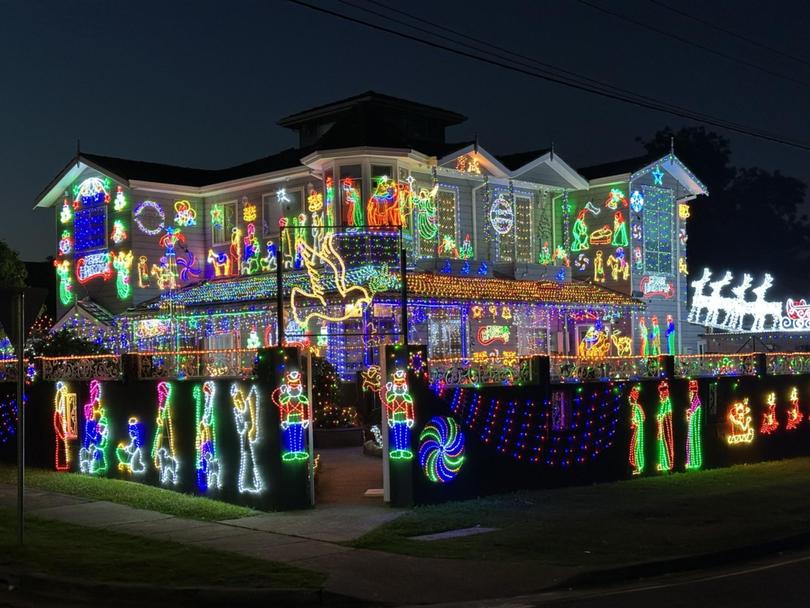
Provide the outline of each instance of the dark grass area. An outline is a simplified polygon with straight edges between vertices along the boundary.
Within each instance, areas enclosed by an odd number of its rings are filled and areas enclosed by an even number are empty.
[[[356,546],[420,556],[494,560],[528,560],[568,566],[601,567],[725,550],[810,531],[810,458],[797,459],[657,477],[652,477],[591,486],[517,493],[415,509],[353,542]],[[499,528],[493,532],[457,539],[427,542],[413,541],[407,537],[477,525]]]
[[[321,574],[286,565],[208,549],[184,546],[176,543],[87,528],[59,522],[30,519],[26,521],[26,545],[20,549],[16,544],[16,533],[14,512],[3,508],[0,512],[0,563],[14,571],[26,571],[79,579],[86,582],[106,582],[139,583],[161,586],[220,586],[290,589],[312,589],[322,586],[324,578]]]
[[[26,468],[26,487],[56,492],[98,500],[103,500],[186,518],[212,521],[238,518],[256,513],[247,507],[176,492],[138,483],[112,479],[99,478],[73,473],[61,473],[40,469]],[[16,484],[16,468],[9,465],[0,465],[0,483]]]

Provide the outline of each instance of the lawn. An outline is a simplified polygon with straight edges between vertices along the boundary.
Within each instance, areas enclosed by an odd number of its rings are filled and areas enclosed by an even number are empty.
[[[56,492],[98,500],[108,501],[186,518],[215,521],[242,517],[256,513],[249,508],[219,501],[184,494],[138,483],[111,479],[99,478],[73,473],[58,473],[54,471],[26,468],[26,487]],[[8,465],[0,465],[0,483],[16,484],[16,468]]]
[[[352,543],[356,546],[420,556],[493,560],[532,560],[542,563],[570,566],[601,567],[729,549],[810,531],[810,457],[768,463],[640,479],[591,486],[518,493],[413,509],[403,516],[376,529]],[[477,525],[499,528],[493,532],[456,539],[428,542],[411,540],[407,537]]]
[[[87,528],[63,523],[28,518],[26,522],[26,545],[21,549],[16,544],[15,518],[12,510],[0,509],[0,563],[7,568],[10,564],[15,571],[20,569],[88,581],[147,583],[159,586],[230,586],[290,589],[302,588],[309,589],[320,587],[324,579],[321,574],[286,565],[213,550],[184,546],[176,543]]]

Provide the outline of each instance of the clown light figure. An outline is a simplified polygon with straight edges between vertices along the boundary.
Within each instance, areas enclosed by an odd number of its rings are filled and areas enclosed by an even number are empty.
[[[214,406],[214,398],[216,387],[214,381],[207,381],[201,387],[198,385],[194,387],[193,394],[195,401],[197,434],[196,439],[196,473],[198,489],[202,492],[207,492],[209,488],[221,489],[221,482],[220,467],[216,444],[217,421]]]
[[[273,391],[272,398],[279,410],[285,450],[282,456],[282,460],[286,461],[307,460],[309,456],[305,448],[304,430],[309,427],[309,402],[303,391],[301,375],[299,371],[289,371],[285,373],[284,383]]]
[[[161,382],[157,385],[158,399],[158,412],[156,423],[155,437],[152,448],[152,457],[155,467],[159,471],[160,482],[164,484],[171,483],[176,485],[179,479],[178,474],[179,463],[176,457],[173,423],[172,386],[167,382]]]
[[[108,437],[109,433],[107,416],[101,400],[101,384],[96,380],[92,380],[90,384],[90,400],[84,406],[85,430],[82,447],[79,455],[81,472],[91,474],[104,474],[107,470],[106,450],[108,446]]]
[[[406,374],[405,370],[396,370],[393,375],[391,382],[386,383],[384,394],[382,398],[385,403],[391,443],[389,447],[389,457],[396,460],[412,458],[410,429],[414,424],[414,413],[413,400],[408,389]]]
[[[144,432],[142,423],[135,417],[131,417],[128,421],[128,434],[130,439],[129,443],[120,442],[116,449],[116,455],[118,462],[118,470],[135,474],[141,474],[146,472],[146,461],[144,453]]]
[[[265,487],[257,464],[255,450],[261,439],[259,424],[259,397],[256,387],[252,386],[246,397],[236,383],[231,386],[231,395],[236,429],[239,436],[240,456],[240,465],[238,479],[238,488],[240,493],[260,494]]]

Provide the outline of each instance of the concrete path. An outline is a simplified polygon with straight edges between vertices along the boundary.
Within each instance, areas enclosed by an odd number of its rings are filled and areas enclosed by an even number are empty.
[[[255,558],[287,563],[327,574],[326,590],[367,600],[396,604],[411,604],[469,600],[532,593],[572,576],[577,571],[567,568],[540,568],[531,562],[487,562],[421,558],[347,547],[336,543],[354,538],[404,512],[381,506],[355,505],[333,505],[302,512],[282,513],[264,513],[240,519],[217,522],[207,522],[181,518],[104,501],[95,501],[39,490],[26,490],[27,510],[30,516],[151,538],[159,538],[188,545],[227,551]],[[16,487],[0,484],[0,504],[13,509]]]

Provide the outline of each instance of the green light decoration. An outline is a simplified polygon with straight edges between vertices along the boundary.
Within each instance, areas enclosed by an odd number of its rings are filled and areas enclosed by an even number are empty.
[[[436,240],[439,231],[437,207],[435,203],[435,197],[438,190],[438,184],[430,190],[421,187],[418,192],[414,188],[412,182],[413,178],[411,177],[409,182],[411,187],[411,194],[412,206],[416,210],[417,216],[416,223],[420,239],[424,241],[432,242]]]
[[[131,288],[130,275],[133,259],[133,255],[130,250],[129,252],[120,252],[112,258],[112,265],[116,272],[116,288],[119,299],[126,300],[131,294]]]
[[[636,385],[631,388],[628,400],[631,407],[631,436],[629,458],[629,462],[632,468],[632,475],[639,475],[643,473],[645,466],[645,435],[644,430],[645,414],[638,400],[640,392],[640,385]]]
[[[614,246],[619,246],[624,247],[628,246],[627,224],[622,212],[617,210],[614,215],[614,220],[613,235],[611,243]]]
[[[570,248],[571,252],[576,252],[588,250],[590,247],[588,227],[585,221],[586,209],[582,209],[577,215],[572,228],[573,241]]]
[[[444,416],[436,416],[425,425],[419,437],[419,462],[427,479],[434,483],[447,483],[453,481],[459,473],[465,460],[465,439],[464,435],[453,418]]]
[[[657,470],[664,472],[672,471],[674,467],[674,442],[672,418],[673,414],[672,406],[668,382],[662,381],[659,385],[658,389],[659,393],[659,406],[657,416],[657,449],[658,457]]]
[[[698,391],[698,382],[695,380],[690,380],[688,386],[690,405],[686,412],[687,428],[686,453],[686,461],[685,468],[688,470],[698,470],[702,468],[703,457],[702,440],[701,436],[702,430],[702,406]]]
[[[69,306],[73,302],[74,296],[72,288],[71,261],[65,259],[60,261],[59,259],[53,261],[55,267],[58,281],[58,290],[61,303],[65,306]]]

